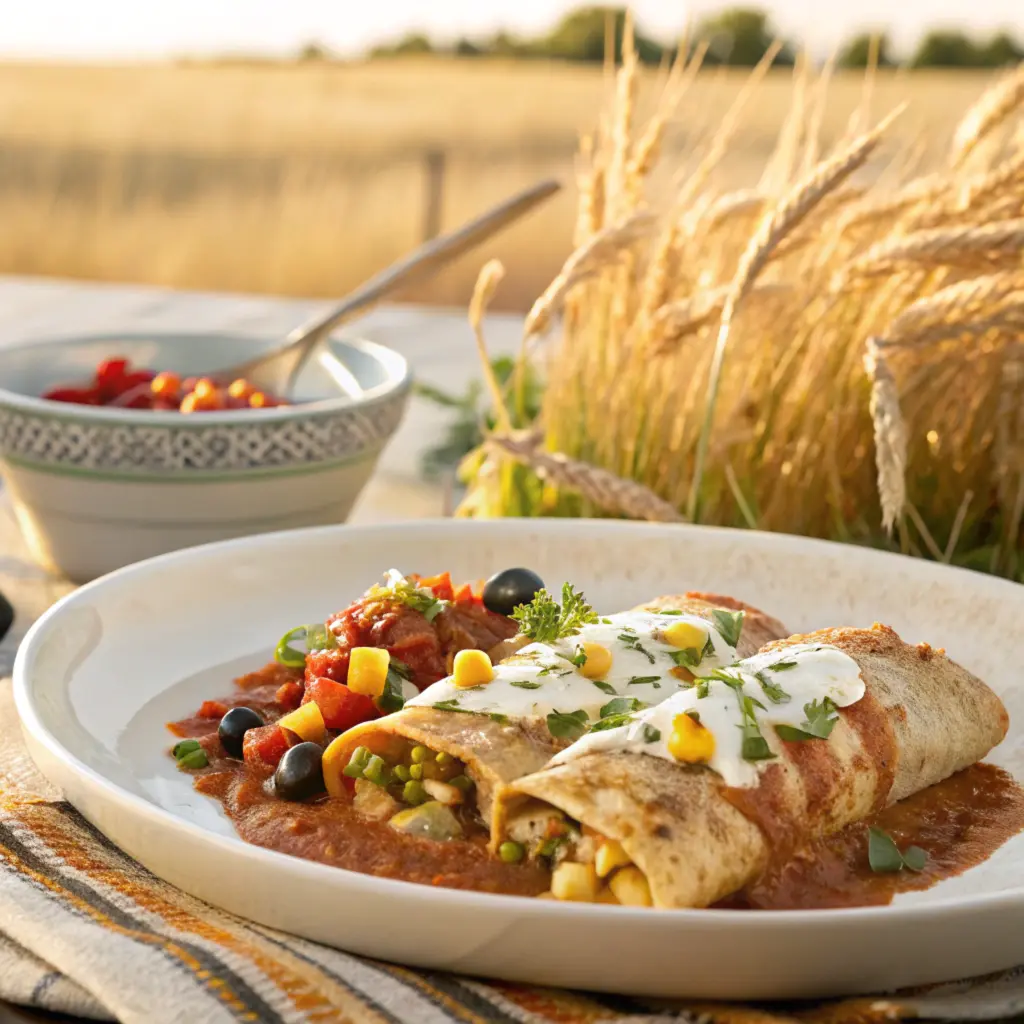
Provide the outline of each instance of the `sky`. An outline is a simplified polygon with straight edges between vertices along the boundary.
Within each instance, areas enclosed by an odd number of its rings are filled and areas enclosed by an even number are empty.
[[[438,37],[485,35],[501,27],[527,35],[545,31],[566,11],[584,2],[569,0],[169,0],[4,0],[0,5],[0,56],[23,58],[126,59],[233,53],[290,54],[308,41],[318,41],[343,54],[356,54],[373,43],[419,29]],[[751,4],[769,10],[779,31],[810,46],[815,53],[826,54],[840,39],[860,29],[889,29],[897,51],[909,49],[924,27],[953,26],[981,33],[1004,27],[1024,39],[1024,0],[752,0]],[[743,0],[634,0],[632,7],[642,28],[651,35],[673,38],[690,19]]]

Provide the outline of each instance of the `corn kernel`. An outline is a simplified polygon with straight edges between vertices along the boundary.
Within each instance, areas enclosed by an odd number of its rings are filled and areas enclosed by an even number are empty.
[[[453,665],[453,681],[455,686],[459,688],[466,688],[491,682],[494,677],[494,670],[490,660],[485,652],[473,649],[467,649],[458,652],[455,657]]]
[[[215,383],[208,378],[201,378],[196,383],[193,392],[200,401],[213,397],[217,391],[217,387]]]
[[[189,393],[182,401],[179,410],[180,412],[188,414],[197,411],[197,400],[194,393]]]
[[[631,859],[620,843],[614,840],[605,840],[598,848],[595,858],[595,867],[597,874],[600,878],[604,878],[617,868],[631,864]]]
[[[675,760],[685,763],[708,763],[715,753],[715,736],[705,727],[688,714],[682,713],[674,716],[672,733],[667,743],[668,751]]]
[[[387,649],[372,647],[356,647],[351,650],[347,681],[347,685],[351,691],[371,697],[378,697],[384,692],[390,659]]]
[[[232,397],[238,399],[249,399],[255,390],[252,384],[242,378],[232,381],[228,389],[228,394]]]
[[[551,891],[556,899],[581,902],[594,902],[597,898],[599,887],[598,879],[593,865],[564,861],[556,867],[552,874]]]
[[[612,654],[607,648],[600,644],[592,642],[583,642],[580,646],[586,656],[586,660],[579,670],[582,675],[589,679],[602,679],[608,674],[612,665]]]
[[[682,649],[691,648],[701,652],[708,639],[708,631],[696,624],[685,621],[679,621],[668,627],[664,632],[664,641],[675,647]]]
[[[323,716],[316,702],[310,701],[305,704],[283,716],[276,724],[281,727],[289,730],[297,735],[304,741],[321,743],[327,734]]]
[[[620,904],[628,906],[636,906],[651,907],[653,903],[649,884],[643,873],[635,866],[623,867],[610,878],[609,887]]]
[[[250,408],[260,408],[269,407],[271,403],[268,397],[264,392],[256,391],[249,396],[248,400]]]

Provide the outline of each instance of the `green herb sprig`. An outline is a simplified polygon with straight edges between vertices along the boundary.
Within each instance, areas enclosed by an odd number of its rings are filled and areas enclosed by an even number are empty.
[[[868,827],[868,857],[871,870],[876,873],[897,873],[905,868],[916,873],[921,872],[926,865],[928,858],[927,852],[916,846],[910,846],[901,852],[892,837],[883,830],[876,827]]]
[[[827,740],[839,719],[837,706],[832,699],[826,696],[820,701],[814,700],[804,706],[806,719],[801,726],[777,725],[775,730],[781,739],[790,741]]]
[[[529,604],[519,605],[513,611],[511,616],[519,625],[519,633],[536,642],[551,643],[575,633],[584,625],[597,622],[597,615],[581,594],[577,593],[571,584],[565,583],[562,588],[562,601],[559,605],[544,588],[539,590]]]
[[[731,611],[716,608],[711,612],[715,626],[727,644],[734,648],[738,645],[742,630],[745,615],[744,611]]]
[[[560,712],[556,710],[546,716],[546,720],[549,731],[554,738],[574,740],[586,733],[590,715],[583,708],[572,712]]]

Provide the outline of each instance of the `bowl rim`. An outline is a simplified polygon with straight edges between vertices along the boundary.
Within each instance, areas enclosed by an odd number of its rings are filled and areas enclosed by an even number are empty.
[[[339,333],[330,333],[325,342],[345,346],[361,351],[384,367],[390,379],[366,390],[363,396],[355,399],[343,396],[263,409],[239,409],[212,411],[193,416],[174,411],[139,410],[106,406],[92,406],[58,402],[13,391],[0,383],[0,405],[37,416],[96,425],[195,428],[230,425],[251,426],[255,423],[271,423],[291,420],[297,417],[321,416],[365,409],[403,395],[411,389],[413,376],[408,360],[396,350],[376,341]],[[228,338],[241,341],[257,341],[262,335],[219,330],[199,331],[140,331],[117,331],[41,338],[0,345],[0,368],[8,354],[53,347],[102,342],[168,342],[182,338]]]

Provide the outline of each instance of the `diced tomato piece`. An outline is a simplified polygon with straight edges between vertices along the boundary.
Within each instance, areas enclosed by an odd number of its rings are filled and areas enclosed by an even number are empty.
[[[275,767],[289,746],[289,741],[284,730],[275,724],[248,730],[244,735],[243,744],[243,756],[246,763],[256,767]]]
[[[276,692],[275,697],[276,702],[283,708],[290,711],[296,709],[302,701],[304,689],[301,683],[294,681],[290,681],[282,684]]]
[[[100,404],[99,394],[91,387],[79,387],[69,386],[67,387],[56,387],[46,392],[42,397],[48,400],[75,404],[92,405]]]
[[[319,677],[327,678],[343,684],[347,678],[349,659],[349,649],[327,649],[308,653],[306,660],[305,678],[308,684]]]
[[[447,571],[443,573],[432,577],[419,578],[418,582],[421,587],[425,587],[431,589],[437,599],[451,601],[453,598],[453,587],[450,575]]]
[[[373,702],[368,696],[351,691],[348,687],[329,678],[321,677],[308,682],[302,700],[303,704],[313,700],[318,705],[328,729],[342,731],[367,720],[378,717],[378,712]]]
[[[128,366],[128,360],[122,356],[101,361],[97,368],[95,377],[98,383],[105,385],[121,380],[126,374]]]
[[[475,600],[472,585],[468,583],[461,585],[454,593],[453,600],[455,604],[462,604],[471,603]]]
[[[205,700],[198,711],[198,717],[209,719],[220,719],[228,712],[228,706],[223,702],[212,700]]]

